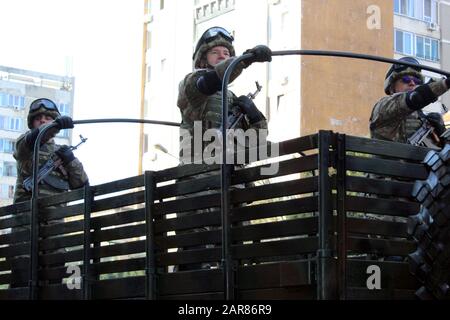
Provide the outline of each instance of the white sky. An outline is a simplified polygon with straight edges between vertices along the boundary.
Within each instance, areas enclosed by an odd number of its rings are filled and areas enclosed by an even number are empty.
[[[143,5],[143,0],[0,0],[0,65],[62,75],[66,75],[66,61],[68,57],[73,61],[72,74],[75,78],[74,120],[104,118],[139,118],[140,96]],[[139,124],[91,124],[76,126],[73,132],[73,144],[78,142],[80,133],[89,139],[75,154],[83,163],[88,174],[92,185],[138,175]]]

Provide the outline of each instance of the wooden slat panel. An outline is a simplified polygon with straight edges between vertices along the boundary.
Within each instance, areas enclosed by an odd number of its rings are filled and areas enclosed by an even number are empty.
[[[407,238],[407,228],[406,223],[385,221],[379,220],[374,220],[355,218],[347,218],[347,230],[349,233],[366,234],[386,236],[392,237]]]
[[[144,175],[136,176],[124,179],[106,183],[98,185],[91,187],[93,188],[94,196],[104,195],[106,194],[113,193],[121,191],[140,187],[144,186]]]
[[[398,240],[374,239],[370,238],[354,237],[348,237],[348,250],[359,253],[373,253],[378,254],[384,256],[406,256],[411,253],[415,251],[416,245],[412,241]]]
[[[346,136],[346,150],[350,151],[386,156],[395,157],[397,158],[414,160],[419,162],[423,160],[426,155],[431,149],[420,147],[413,146],[408,144],[385,141],[375,139],[371,139],[352,136]]]
[[[347,191],[359,192],[375,194],[382,195],[386,195],[395,196],[413,199],[412,196],[413,182],[406,182],[394,181],[371,179],[361,177],[357,177],[347,176],[346,181],[346,185]]]
[[[361,197],[347,196],[345,202],[346,200],[346,208],[347,212],[349,211],[371,213],[389,216],[398,216],[405,217],[415,215],[419,212],[420,208],[420,204],[416,203],[392,200],[377,198],[369,198]]]
[[[420,164],[409,163],[399,162],[401,161],[388,160],[377,158],[366,158],[350,156],[346,156],[346,162],[347,170],[357,171],[395,177],[407,178],[413,180],[423,180],[428,177],[428,173],[424,165]]]
[[[28,299],[28,288],[16,288],[14,289],[0,290],[0,300],[24,300]]]

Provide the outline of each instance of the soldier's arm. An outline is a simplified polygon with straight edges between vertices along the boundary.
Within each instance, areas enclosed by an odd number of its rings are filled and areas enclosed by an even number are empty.
[[[16,141],[15,146],[15,150],[13,154],[13,157],[17,160],[24,160],[28,159],[33,156],[32,155],[32,147],[31,149],[29,143],[26,142],[26,134],[22,134]]]
[[[70,189],[76,189],[81,187],[85,185],[88,180],[87,174],[84,170],[82,163],[76,158],[68,164],[64,166],[68,174],[69,182]]]

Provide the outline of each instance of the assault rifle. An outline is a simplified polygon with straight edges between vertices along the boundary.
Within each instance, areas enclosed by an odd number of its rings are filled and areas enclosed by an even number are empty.
[[[434,131],[434,127],[425,119],[424,119],[422,126],[413,134],[407,139],[408,143],[415,146],[424,146],[430,148],[435,148],[436,142],[439,143],[440,139]],[[443,114],[447,113],[449,111],[445,105],[442,105],[444,113]]]
[[[244,116],[244,115],[242,112],[236,111],[231,114],[228,119],[229,129],[233,129],[239,122]],[[262,87],[258,82],[258,81],[255,82],[257,90],[253,93],[251,91],[248,95],[247,93],[247,97],[253,100],[254,100],[260,91],[261,91]]]
[[[57,153],[53,153],[51,157],[47,161],[39,170],[37,174],[37,183],[40,183],[44,179],[54,170],[58,168],[64,173],[66,172],[62,166],[62,159],[58,157]],[[28,176],[23,182],[23,186],[26,191],[31,191],[33,187],[33,176]],[[81,141],[75,146],[68,147],[71,151],[76,150],[79,146],[88,140],[81,135],[80,136]]]

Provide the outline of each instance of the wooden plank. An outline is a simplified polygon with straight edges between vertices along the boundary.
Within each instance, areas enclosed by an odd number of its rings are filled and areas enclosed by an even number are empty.
[[[348,176],[346,178],[346,187],[347,191],[368,193],[373,194],[394,196],[408,198],[413,200],[412,196],[413,182],[406,182],[371,179],[362,177]]]
[[[318,228],[317,223],[317,219],[313,218],[305,218],[286,221],[264,223],[245,226],[233,227],[231,230],[231,237],[232,241],[252,241],[265,239],[269,239],[309,234],[315,234]],[[159,250],[171,248],[198,246],[209,244],[217,244],[221,243],[221,229],[217,228],[216,230],[208,231],[199,231],[165,237],[158,237],[154,240]]]
[[[232,255],[234,259],[246,259],[262,257],[297,255],[314,252],[317,250],[317,237],[308,237],[306,238],[267,242],[239,245],[232,245]],[[160,266],[184,264],[203,262],[209,262],[220,261],[221,257],[221,248],[219,246],[212,248],[204,249],[188,250],[179,252],[161,253],[157,255],[157,261]]]
[[[130,206],[136,204],[143,203],[144,199],[144,191],[139,191],[137,192],[133,192],[122,195],[104,199],[99,200],[95,200],[92,205],[92,213],[105,210],[114,209],[121,207]]]
[[[254,290],[247,290],[239,291],[238,295],[238,299],[247,300],[315,300],[317,295],[315,286],[302,286],[300,287],[277,288]]]
[[[311,178],[306,178],[259,186],[244,189],[232,190],[230,191],[232,204],[236,204],[246,202],[269,199],[279,197],[307,193],[311,193],[317,191],[317,177],[309,177]],[[189,211],[215,207],[220,207],[220,192],[211,194],[174,200],[155,204],[154,208],[157,215],[179,212],[180,208],[183,208],[183,211]]]
[[[43,207],[53,206],[83,199],[84,195],[83,188],[79,188],[79,189],[69,191],[59,194],[57,194],[50,196],[43,197],[39,199],[39,204],[42,208]]]
[[[346,156],[346,162],[347,170],[363,172],[376,174],[385,176],[406,178],[413,180],[423,180],[428,178],[428,172],[423,164],[406,163],[398,161],[381,159],[382,158],[367,158],[351,156]]]
[[[431,149],[409,145],[410,144],[399,143],[374,139],[370,139],[366,138],[351,136],[346,136],[346,150],[351,151],[377,155],[394,157],[404,159],[412,160],[420,162],[424,159],[426,155]]]
[[[21,257],[12,259],[7,259],[4,261],[0,261],[0,271],[6,271],[11,270],[11,268],[13,265],[15,269],[25,269],[29,267],[29,258]]]
[[[391,240],[371,238],[355,237],[348,237],[348,250],[357,253],[369,253],[378,254],[382,256],[406,256],[411,253],[415,251],[416,245],[412,241],[400,240]]]
[[[98,185],[92,187],[94,194],[94,196],[98,196],[122,191],[135,188],[144,187],[144,179],[143,175],[136,176],[127,178],[106,183]]]
[[[92,284],[92,299],[119,299],[140,297],[144,297],[145,287],[145,277],[127,277],[129,278],[115,279],[111,279],[107,280],[97,281]]]
[[[0,229],[5,229],[10,228],[17,227],[30,224],[30,211],[23,213],[14,216],[10,218],[1,219],[0,222]]]
[[[414,276],[410,272],[408,263],[404,262],[386,262],[362,260],[355,260],[349,259],[347,263],[348,278],[347,287],[365,287],[369,275],[366,270],[370,266],[375,265],[380,268],[381,282],[381,289],[400,289],[417,290],[420,286],[420,284]]]
[[[26,211],[30,211],[30,201],[24,201],[26,202],[22,202],[2,207],[0,207],[0,217],[5,216],[12,215],[16,215]]]
[[[394,216],[407,217],[412,215],[416,215],[420,209],[420,204],[418,203],[401,201],[378,198],[370,198],[351,196],[347,196],[345,202],[346,200],[346,209],[348,213],[349,211],[358,212],[371,213],[389,216]]]
[[[317,211],[317,197],[308,197],[284,201],[273,202],[257,205],[247,206],[231,209],[231,222],[234,223],[245,221],[268,218],[286,216],[290,215]],[[215,210],[207,213],[200,213],[187,216],[160,220],[155,222],[155,233],[159,233],[171,231],[184,230],[195,228],[203,225],[214,226],[221,226],[221,215],[219,210]]]
[[[379,220],[374,220],[359,218],[347,218],[347,229],[348,233],[377,235],[393,237],[406,238],[408,237],[406,223],[385,221]]]
[[[26,231],[21,231],[10,233],[8,233],[0,235],[0,245],[15,244],[21,242],[29,241],[30,236],[30,232],[25,230]]]

